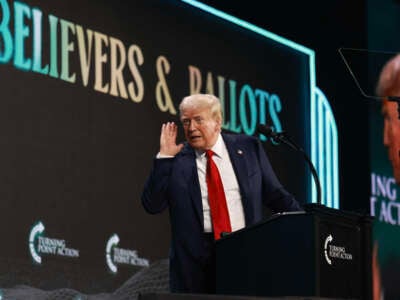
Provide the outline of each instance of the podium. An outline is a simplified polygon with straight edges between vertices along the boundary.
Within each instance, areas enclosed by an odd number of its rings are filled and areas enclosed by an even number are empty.
[[[372,300],[372,279],[371,270],[372,248],[371,237],[372,217],[349,212],[345,212],[314,204],[307,204],[304,212],[294,212],[278,214],[262,222],[235,232],[224,237],[216,242],[216,283],[217,295],[289,296],[323,297]]]

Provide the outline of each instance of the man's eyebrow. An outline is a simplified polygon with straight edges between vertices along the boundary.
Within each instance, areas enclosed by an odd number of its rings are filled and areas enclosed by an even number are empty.
[[[181,119],[189,119],[202,118],[202,116],[200,115],[196,115],[191,118],[187,117],[181,117]]]

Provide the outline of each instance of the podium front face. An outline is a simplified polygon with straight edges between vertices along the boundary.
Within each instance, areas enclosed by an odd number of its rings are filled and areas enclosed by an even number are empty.
[[[241,230],[219,240],[216,245],[217,273],[217,293],[228,295],[283,296],[333,297],[341,298],[370,299],[370,291],[366,287],[367,281],[363,262],[370,253],[371,249],[364,237],[363,223],[356,217],[345,216],[338,214],[324,214],[312,212],[304,212],[295,214],[283,214],[245,229]]]
[[[360,226],[323,218],[318,221],[318,245],[316,257],[319,257],[319,284],[317,285],[319,294],[330,297],[345,296],[361,299],[362,295],[362,258],[363,256],[361,246],[362,234]]]

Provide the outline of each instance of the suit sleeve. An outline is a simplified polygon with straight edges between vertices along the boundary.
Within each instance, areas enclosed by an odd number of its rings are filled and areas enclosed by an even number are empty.
[[[299,204],[295,199],[282,185],[279,181],[262,146],[259,140],[256,141],[257,153],[262,173],[262,195],[264,203],[267,207],[271,208],[274,212],[295,211],[302,210]]]
[[[168,207],[168,185],[170,177],[172,170],[174,158],[166,158],[156,159],[155,157],[153,164],[151,172],[145,184],[141,197],[142,204],[145,209],[148,213],[155,214],[161,212]]]

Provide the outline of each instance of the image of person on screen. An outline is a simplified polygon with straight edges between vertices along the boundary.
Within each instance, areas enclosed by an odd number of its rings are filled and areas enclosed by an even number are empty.
[[[391,164],[394,179],[399,186],[400,184],[400,122],[398,108],[398,103],[395,101],[390,101],[388,97],[400,97],[400,53],[389,60],[383,67],[379,76],[376,92],[378,96],[383,97],[382,105],[382,109],[381,109],[384,120],[383,133],[383,143],[388,152],[388,158]],[[379,262],[378,255],[378,242],[375,240],[373,250],[372,272],[373,278],[373,300],[380,300],[385,298],[384,295],[385,293],[383,283],[384,281],[387,293],[394,289],[389,278],[395,278],[395,273],[391,267],[395,264],[390,264],[382,269]]]
[[[386,98],[389,96],[396,97],[394,96],[400,97],[400,55],[397,55],[387,62],[381,72],[378,83],[377,90],[377,96],[386,97],[383,101],[382,108],[382,112],[384,119],[383,138],[383,142],[388,151],[388,157],[391,163],[394,177],[397,184],[400,185],[400,124],[399,113],[397,109],[398,103],[394,101],[390,101]]]
[[[299,204],[291,194],[287,192],[277,178],[259,140],[247,135],[221,133],[222,115],[220,100],[216,97],[208,94],[196,94],[183,98],[179,106],[181,123],[185,134],[186,142],[182,144],[176,144],[178,126],[171,122],[161,125],[160,149],[153,163],[153,167],[144,187],[141,199],[145,210],[152,214],[159,213],[168,207],[170,218],[171,231],[170,260],[170,290],[174,292],[195,293],[215,293],[215,241],[224,235],[263,220],[263,203],[274,212],[295,211],[301,209]]]

